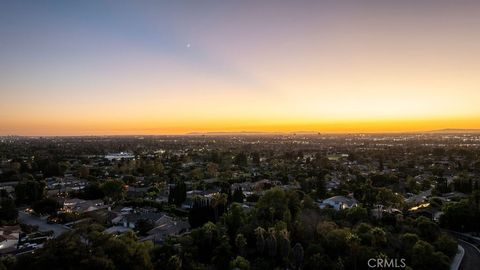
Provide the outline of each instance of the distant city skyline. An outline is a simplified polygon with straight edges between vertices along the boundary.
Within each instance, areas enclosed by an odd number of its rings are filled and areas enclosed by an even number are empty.
[[[292,132],[305,130],[325,133],[398,132],[425,131],[449,128],[480,129],[480,36],[477,29],[480,24],[480,1],[371,1],[116,1],[1,1],[0,10],[0,135],[126,135],[183,134],[191,132]]]

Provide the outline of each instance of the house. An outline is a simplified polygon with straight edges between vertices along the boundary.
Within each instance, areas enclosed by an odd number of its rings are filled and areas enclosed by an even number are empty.
[[[110,161],[115,160],[121,160],[134,159],[135,157],[136,156],[132,153],[128,152],[122,152],[118,153],[111,153],[104,156],[104,158]]]
[[[129,186],[127,192],[127,198],[144,198],[148,191],[148,189],[151,187],[137,187]]]
[[[420,216],[423,216],[433,221],[438,222],[440,218],[443,213],[438,209],[434,207],[427,206],[425,207],[421,207],[417,209],[413,210],[410,210],[409,213],[410,216],[416,218]]]
[[[87,184],[87,182],[83,180],[78,179],[75,177],[71,175],[65,175],[65,178],[55,177],[48,178],[45,180],[47,184],[47,190],[52,194],[56,191],[61,192],[65,192],[78,191],[84,188]]]
[[[160,194],[156,197],[158,198],[155,198],[155,201],[161,203],[168,203],[168,194],[162,194],[164,193]]]
[[[351,208],[357,206],[358,204],[357,200],[352,197],[339,196],[336,196],[329,198],[322,201],[322,202],[318,203],[318,206],[321,208],[331,207],[336,210],[341,210]]]
[[[212,198],[214,196],[220,192],[220,189],[211,189],[207,190],[193,190],[187,191],[187,196],[185,201],[180,208],[185,209],[191,209],[193,206],[195,201],[199,199],[206,201],[210,201]]]
[[[161,219],[165,214],[161,213],[153,213],[149,212],[151,213],[132,213],[121,216],[118,217],[113,220],[112,219],[112,223],[121,225],[124,227],[133,229],[136,227],[136,223],[140,220],[146,220],[156,225]]]
[[[16,226],[4,226],[0,227],[0,253],[7,252],[16,249],[17,245],[18,244],[21,231],[21,229],[19,225],[14,225]]]
[[[127,214],[131,213],[133,212],[133,208],[129,207],[123,207],[120,211],[120,213],[124,215]]]
[[[340,181],[336,179],[332,179],[325,183],[325,186],[328,191],[332,191],[330,190],[335,189],[340,185]]]
[[[267,190],[276,186],[282,185],[280,181],[274,181],[266,179],[262,179],[264,180],[260,180],[253,183],[253,189],[258,191]]]
[[[239,183],[233,183],[231,186],[231,191],[234,192],[235,190],[240,188],[243,192],[249,192],[253,190],[254,188],[254,184],[250,182],[241,182]]]
[[[89,218],[100,224],[104,224],[108,226],[112,225],[112,220],[119,216],[119,214],[110,210],[109,207],[104,207],[94,210],[86,211],[83,216],[87,218]]]
[[[376,207],[375,208],[371,210],[371,216],[377,219],[381,219],[384,215],[389,214],[401,215],[404,213],[398,209],[389,207],[385,207],[382,205],[376,205]]]
[[[103,232],[107,234],[121,234],[131,230],[132,229],[121,226],[113,226],[104,230]]]
[[[154,242],[154,244],[159,244],[163,243],[165,239],[169,236],[175,235],[179,235],[183,233],[188,231],[190,228],[189,222],[181,220],[177,220],[169,216],[163,215],[156,223],[156,227],[147,232],[148,236],[142,239],[143,242],[149,240]]]
[[[63,203],[63,210],[67,212],[73,212],[84,213],[101,209],[106,208],[108,208],[108,205],[104,205],[103,200],[84,200],[76,198],[72,198],[74,199],[65,200]]]
[[[11,193],[15,191],[15,187],[18,183],[18,181],[13,181],[15,182],[8,182],[0,183],[0,190],[4,190],[8,193]]]

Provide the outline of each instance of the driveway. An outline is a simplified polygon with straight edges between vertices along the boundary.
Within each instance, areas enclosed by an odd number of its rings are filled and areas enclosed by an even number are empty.
[[[38,217],[25,212],[25,211],[20,210],[19,212],[18,219],[20,223],[22,223],[30,225],[34,225],[38,226],[40,231],[53,231],[54,233],[54,237],[57,237],[63,233],[70,230],[69,228],[63,225],[59,224],[48,224],[46,219],[44,218]]]
[[[431,196],[432,189],[430,189],[425,191],[424,191],[405,200],[408,203],[412,203],[417,204],[422,202],[426,199],[424,198]]]

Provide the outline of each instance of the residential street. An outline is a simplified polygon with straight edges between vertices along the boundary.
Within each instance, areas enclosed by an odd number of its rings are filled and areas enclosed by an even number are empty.
[[[39,226],[39,230],[42,231],[48,231],[50,230],[54,232],[54,236],[57,237],[61,234],[69,230],[69,228],[59,224],[48,224],[46,219],[43,219],[40,217],[35,216],[25,212],[25,211],[20,210],[19,213],[18,220],[22,223]]]
[[[466,251],[459,269],[463,270],[477,270],[480,265],[480,250],[469,243],[459,239],[459,243],[464,249]]]

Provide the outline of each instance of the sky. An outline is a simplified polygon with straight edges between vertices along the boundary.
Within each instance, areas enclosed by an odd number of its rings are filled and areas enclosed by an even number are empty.
[[[62,135],[179,134],[191,132],[238,131],[390,132],[421,131],[449,128],[480,128],[480,1],[411,0],[301,1],[200,0],[184,1],[114,1],[87,0],[81,1],[13,1],[0,1],[0,135]]]

